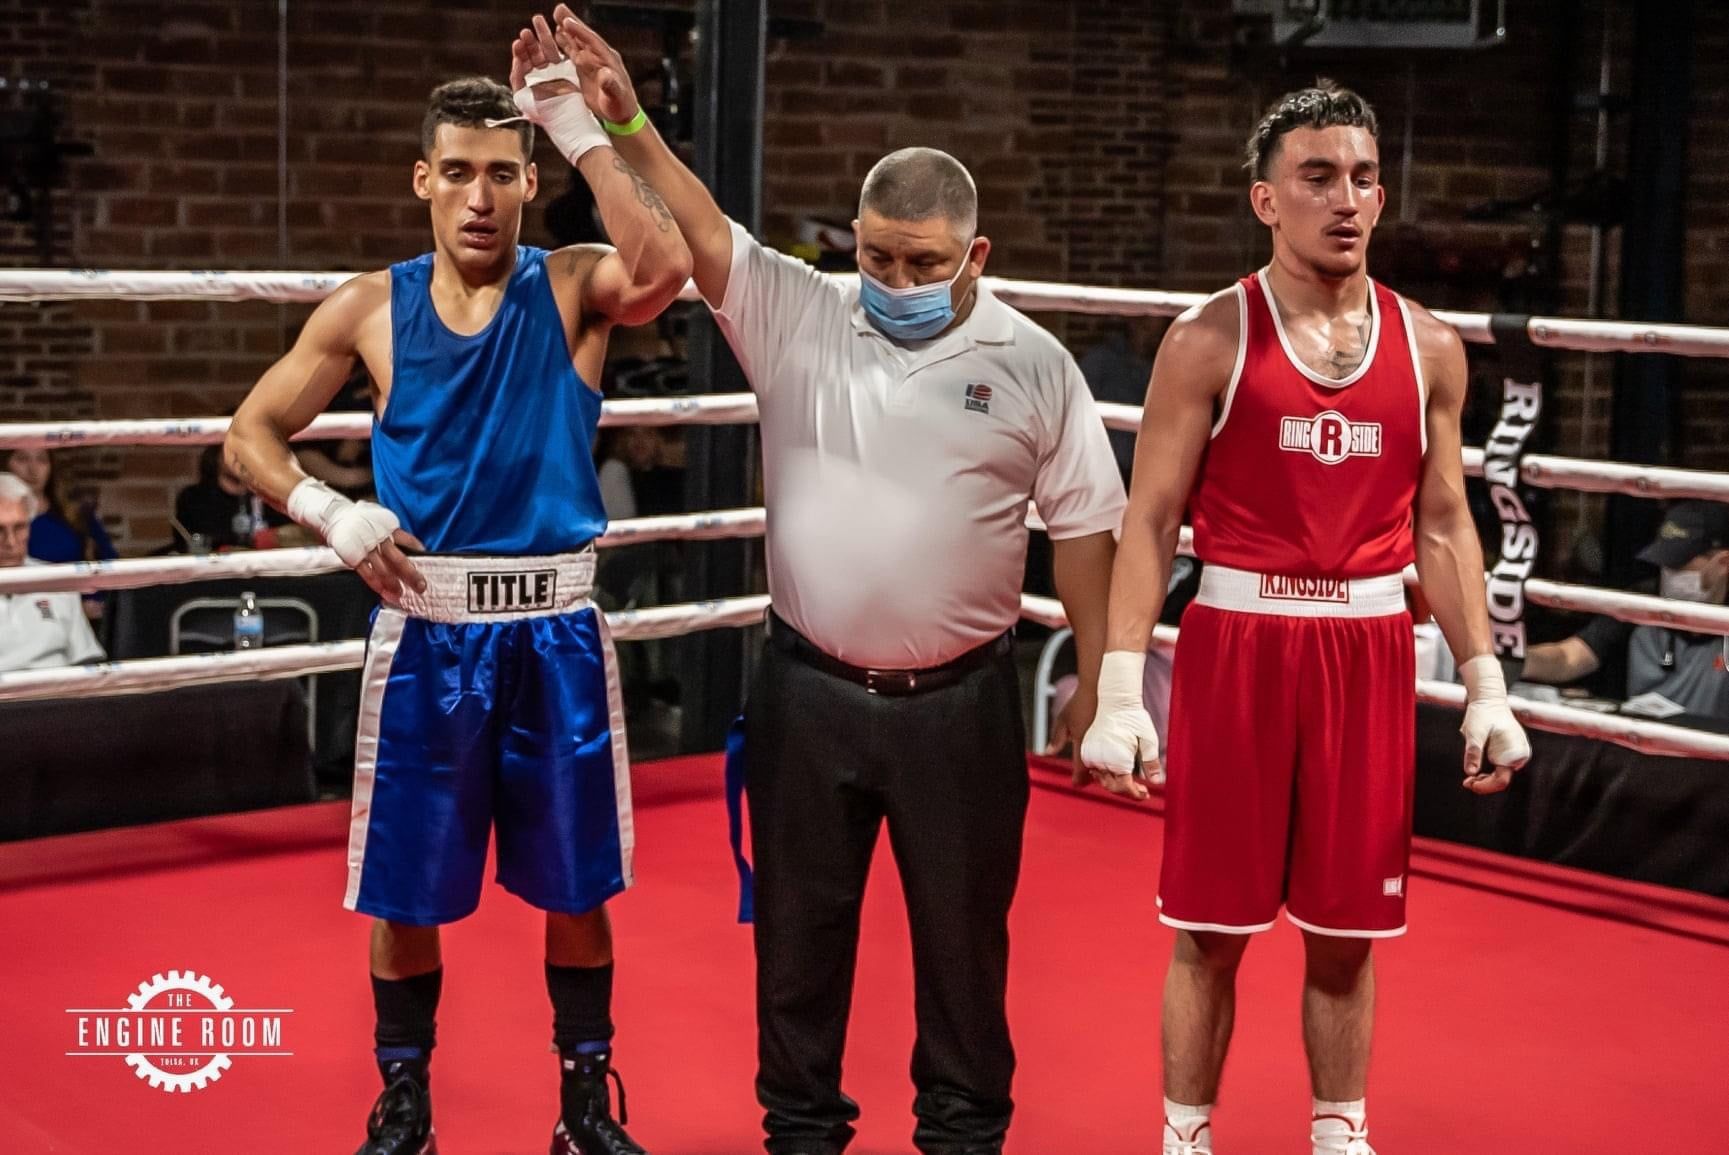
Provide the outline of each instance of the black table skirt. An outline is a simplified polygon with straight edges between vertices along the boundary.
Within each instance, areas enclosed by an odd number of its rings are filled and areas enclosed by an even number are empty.
[[[298,598],[310,604],[319,617],[319,642],[366,637],[377,598],[355,574],[346,571],[298,578],[253,578],[201,582],[118,591],[111,596],[106,627],[108,653],[115,661],[170,654],[170,622],[176,609],[188,601],[203,598],[233,598],[248,590],[263,598]],[[312,752],[318,780],[328,788],[345,788],[351,777],[360,680],[359,671],[320,675],[315,681],[317,738]]]
[[[0,703],[0,841],[311,801],[316,796],[307,739],[306,704],[301,684],[285,680],[183,688],[147,694],[102,698]]]
[[[1504,794],[1481,798],[1462,789],[1460,712],[1426,704],[1418,707],[1416,829],[1418,834],[1625,878],[1729,897],[1729,762],[1652,756],[1586,738],[1529,730],[1534,757]]]

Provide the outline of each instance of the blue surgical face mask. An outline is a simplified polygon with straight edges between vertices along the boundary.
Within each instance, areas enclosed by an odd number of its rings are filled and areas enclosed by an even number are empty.
[[[897,288],[890,287],[860,268],[860,303],[873,325],[891,339],[903,341],[921,340],[938,335],[954,321],[955,313],[951,289],[966,270],[968,262],[964,257],[960,267],[948,281]],[[966,251],[969,258],[973,242],[969,239]]]

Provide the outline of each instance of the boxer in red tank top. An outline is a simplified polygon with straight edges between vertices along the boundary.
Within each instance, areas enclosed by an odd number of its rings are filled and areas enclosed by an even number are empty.
[[[1271,928],[1281,907],[1305,937],[1304,1033],[1314,1097],[1313,1152],[1369,1155],[1364,1094],[1373,1014],[1372,941],[1403,933],[1414,764],[1415,660],[1400,571],[1415,561],[1425,596],[1467,679],[1465,787],[1481,794],[1501,790],[1529,754],[1491,651],[1480,545],[1465,499],[1459,421],[1467,380],[1463,345],[1453,329],[1367,276],[1365,253],[1383,203],[1373,111],[1355,94],[1327,83],[1284,96],[1249,139],[1252,207],[1274,242],[1270,264],[1175,320],[1156,358],[1137,448],[1132,492],[1115,565],[1097,716],[1082,745],[1082,761],[1110,791],[1138,796],[1137,777],[1166,783],[1166,823],[1159,919],[1178,930],[1163,1003],[1165,1155],[1212,1153],[1211,1115],[1232,1026],[1236,972],[1250,933]],[[1161,768],[1156,736],[1139,699],[1141,663],[1162,599],[1186,508],[1204,568],[1200,592],[1182,619],[1173,680],[1168,758]]]

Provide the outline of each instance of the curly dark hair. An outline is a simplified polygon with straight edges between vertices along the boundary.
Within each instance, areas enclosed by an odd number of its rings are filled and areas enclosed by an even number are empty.
[[[488,120],[501,120],[520,116],[509,88],[489,78],[476,76],[451,80],[437,86],[430,94],[421,129],[422,156],[430,156],[439,124],[447,124],[472,128],[484,128]],[[517,120],[506,126],[520,137],[524,158],[532,155],[534,144],[534,126],[526,121]]]
[[[1283,136],[1298,128],[1323,128],[1341,126],[1365,128],[1372,138],[1378,138],[1378,122],[1373,108],[1357,93],[1327,78],[1319,78],[1314,86],[1286,93],[1270,106],[1248,138],[1245,153],[1245,166],[1255,181],[1265,180]]]

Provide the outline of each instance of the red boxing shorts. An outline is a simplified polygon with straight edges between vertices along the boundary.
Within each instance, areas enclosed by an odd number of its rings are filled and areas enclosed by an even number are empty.
[[[1291,922],[1311,932],[1349,937],[1387,937],[1404,933],[1414,774],[1415,668],[1413,628],[1399,575],[1360,580],[1292,579],[1208,565],[1196,601],[1184,612],[1175,659],[1165,793],[1166,825],[1159,897],[1162,923],[1186,930],[1247,933],[1270,929],[1282,904]]]

